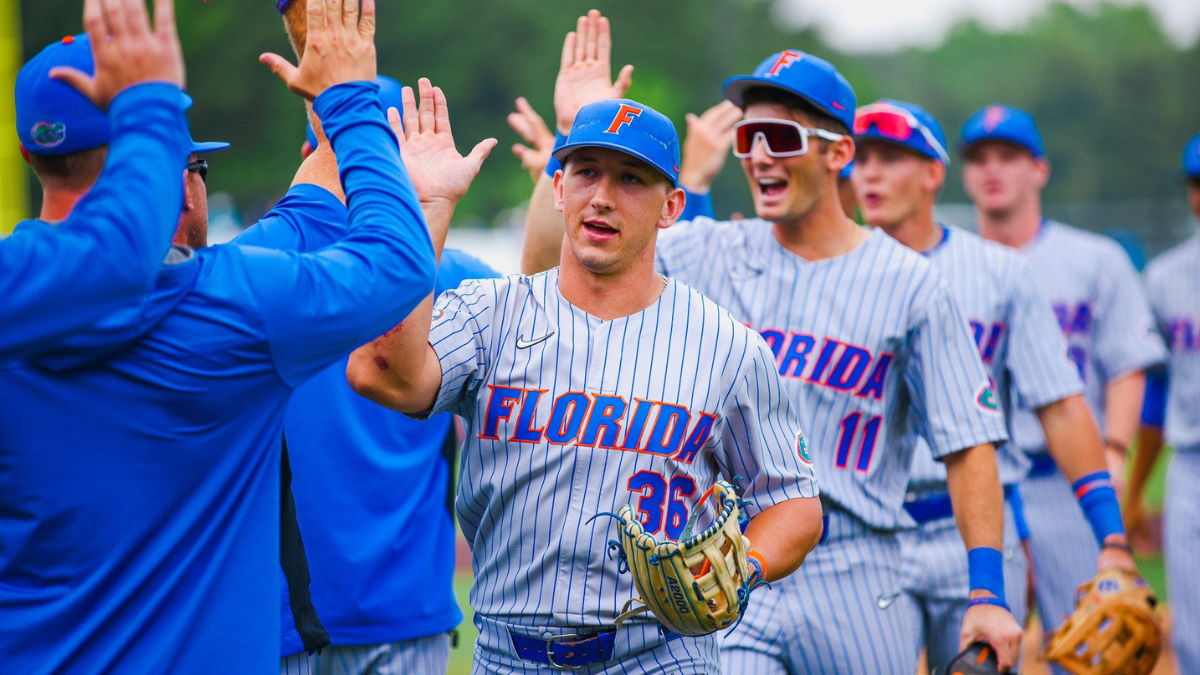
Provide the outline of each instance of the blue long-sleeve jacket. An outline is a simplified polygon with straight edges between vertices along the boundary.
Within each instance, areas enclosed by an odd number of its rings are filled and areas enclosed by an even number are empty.
[[[200,250],[174,249],[143,309],[105,331],[74,335],[70,344],[39,357],[0,364],[0,570],[0,670],[24,673],[277,673],[279,660],[279,559],[280,435],[291,390],[409,315],[434,286],[434,255],[417,200],[371,82],[333,86],[314,102],[337,154],[349,206],[349,232],[338,243],[307,254],[233,245]],[[337,200],[326,192],[329,208],[305,207],[309,218],[332,212]],[[268,218],[292,217],[285,204]]]
[[[76,205],[67,219],[56,226],[37,220],[21,222],[12,235],[0,242],[0,359],[32,355],[77,332],[91,330],[117,312],[139,306],[150,292],[179,220],[183,202],[183,178],[190,141],[179,88],[166,83],[149,83],[128,88],[113,99],[109,111],[112,134],[104,171],[90,191]]]

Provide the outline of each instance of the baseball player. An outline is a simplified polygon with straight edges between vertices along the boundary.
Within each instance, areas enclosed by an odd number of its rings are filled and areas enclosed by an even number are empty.
[[[1049,300],[1068,345],[1068,355],[1078,368],[1085,395],[1104,438],[1112,481],[1120,482],[1124,476],[1124,452],[1136,428],[1144,389],[1143,370],[1162,362],[1166,354],[1135,271],[1122,249],[1112,240],[1042,218],[1039,195],[1050,175],[1042,140],[1031,114],[1008,106],[990,105],[975,113],[962,127],[963,183],[976,208],[981,236],[1017,249],[1027,258],[1042,295]],[[1033,404],[1019,399],[1014,402],[1011,427],[1012,442],[1031,457],[1032,468],[1020,487],[1028,523],[1038,605],[1045,629],[1053,632],[1075,608],[1075,589],[1094,576],[1104,532],[1117,526],[1111,513],[1100,530],[1075,506],[1079,489],[1060,469],[1048,451],[1046,438]]]
[[[447,501],[452,492],[452,465],[457,447],[450,413],[422,423],[376,405],[352,392],[346,380],[347,358],[327,368],[292,394],[284,424],[293,473],[292,486],[312,577],[311,592],[333,646],[316,652],[294,625],[296,610],[284,595],[283,672],[359,675],[396,672],[414,675],[445,674],[451,647],[451,632],[463,619],[453,592],[455,526]],[[235,243],[303,252],[322,248],[345,237],[345,221],[312,223],[302,231],[292,222],[278,221],[271,227],[254,227],[237,238]],[[456,287],[464,280],[500,276],[485,264],[455,249],[446,249],[440,259],[435,293]],[[381,104],[386,108],[403,108],[400,83],[379,75]]]
[[[605,554],[617,525],[599,515],[633,503],[644,526],[660,538],[678,540],[694,511],[712,516],[701,496],[719,477],[738,481],[750,520],[745,532],[759,579],[777,580],[795,570],[821,534],[820,508],[807,449],[765,342],[696,291],[654,272],[653,253],[658,231],[671,226],[683,209],[683,193],[677,186],[679,146],[672,123],[660,114],[634,101],[616,98],[582,107],[557,155],[563,166],[554,179],[555,200],[569,226],[561,266],[539,275],[470,282],[440,296],[432,312],[412,314],[399,329],[353,353],[347,374],[355,390],[388,407],[419,415],[453,410],[467,421],[467,440],[460,469],[457,514],[473,555],[472,603],[480,631],[474,673],[544,672],[545,667],[592,667],[589,672],[720,672],[716,636],[685,637],[638,618],[612,629],[623,604],[634,595],[633,584]]]
[[[7,401],[0,418],[0,606],[0,647],[6,671],[25,673],[275,673],[279,667],[279,442],[286,403],[293,389],[411,311],[433,286],[434,255],[417,200],[376,97],[373,38],[374,4],[368,0],[360,12],[352,2],[325,21],[326,3],[315,5],[312,39],[323,48],[308,50],[297,69],[273,54],[263,57],[294,91],[316,102],[340,164],[350,212],[348,236],[316,253],[300,254],[242,246],[171,249],[151,293],[138,309],[35,359],[4,362],[0,393]],[[268,218],[323,218],[322,206],[342,208],[333,194],[307,182],[302,170],[288,196]],[[108,39],[99,29],[92,40]]]
[[[1172,640],[1179,673],[1200,672],[1200,590],[1193,567],[1200,544],[1200,504],[1195,487],[1200,481],[1200,305],[1200,287],[1194,271],[1200,266],[1200,235],[1196,235],[1154,259],[1146,269],[1145,280],[1149,300],[1169,347],[1166,372],[1158,371],[1149,375],[1142,430],[1130,477],[1127,515],[1132,531],[1145,526],[1143,497],[1145,485],[1162,450],[1164,420],[1166,439],[1176,450],[1169,469],[1164,515],[1163,542],[1172,613]],[[1191,210],[1200,218],[1200,135],[1195,135],[1185,146],[1183,164]]]
[[[993,394],[959,309],[931,265],[881,232],[864,231],[844,216],[837,192],[838,173],[852,158],[853,89],[831,65],[810,55],[790,50],[769,57],[753,75],[729,79],[724,94],[746,114],[736,128],[735,150],[750,183],[760,219],[727,224],[701,219],[665,232],[656,254],[656,269],[690,283],[760,333],[769,343],[789,394],[813,429],[814,459],[821,468],[826,523],[824,539],[798,573],[774,586],[722,643],[722,663],[728,672],[914,672],[918,655],[916,606],[903,593],[896,530],[912,523],[901,509],[912,449],[895,442],[912,423],[948,467],[951,493],[972,561],[972,606],[964,619],[964,644],[982,638],[996,647],[1005,666],[1016,661],[1021,630],[1005,607],[1002,564],[1003,502],[992,442],[1005,439],[1002,416],[985,404]],[[600,67],[586,57],[564,62],[556,90],[556,104],[602,88],[595,81],[608,77],[607,61]],[[550,218],[535,189],[527,232],[526,261],[544,259],[562,225]],[[590,88],[571,80],[575,70],[594,74]],[[556,105],[560,128],[568,106]],[[573,83],[573,93],[558,90]]]
[[[150,27],[143,0],[115,1],[85,3],[85,22],[93,33],[107,34],[110,23],[130,28],[116,40],[96,41],[94,69],[88,51],[92,43],[84,36],[75,61],[55,60],[65,50],[54,44],[29,62],[18,74],[15,97],[25,104],[18,110],[17,129],[22,154],[40,181],[44,196],[39,219],[19,223],[13,234],[0,242],[0,358],[31,356],[81,332],[95,330],[114,313],[135,308],[150,291],[179,216],[182,191],[181,175],[190,138],[179,100],[185,73],[170,0],[156,1],[156,26]],[[68,45],[77,39],[73,36],[63,39]],[[82,173],[78,183],[67,179]]]
[[[1115,492],[1102,482],[1109,481],[1099,433],[1084,399],[1077,371],[1066,355],[1066,343],[1047,302],[1042,297],[1027,263],[1017,253],[967,232],[942,225],[934,219],[933,210],[949,161],[944,132],[934,117],[915,104],[884,99],[858,109],[855,119],[856,169],[852,179],[867,223],[883,230],[928,259],[937,267],[969,322],[983,363],[988,367],[996,397],[993,404],[1008,413],[1011,394],[1036,410],[1047,440],[1047,448],[1070,481],[1079,486],[1085,514],[1108,547],[1102,551],[1099,567],[1135,570],[1125,537]],[[917,530],[901,532],[905,590],[921,608],[923,641],[931,668],[948,673],[950,662],[961,649],[959,632],[968,603],[969,578],[964,544],[955,526],[943,466],[934,460],[927,443],[917,434],[903,440],[916,446],[904,509],[918,522]],[[1005,518],[1005,595],[1018,623],[1025,624],[1027,569],[1011,509]],[[1000,475],[1009,505],[1030,465],[1026,455],[1009,443],[998,449]]]

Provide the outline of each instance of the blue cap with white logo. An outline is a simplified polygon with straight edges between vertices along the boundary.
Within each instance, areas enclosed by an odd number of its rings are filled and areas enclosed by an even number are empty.
[[[1189,177],[1195,177],[1200,176],[1200,134],[1195,134],[1187,143],[1184,148],[1182,164],[1184,174]]]
[[[89,36],[83,34],[64,38],[48,46],[22,67],[17,78],[15,93],[17,131],[21,144],[32,154],[42,156],[61,156],[89,150],[110,143],[111,131],[107,116],[75,88],[49,76],[50,69],[61,66],[73,67],[88,74],[95,74]],[[228,148],[230,144],[217,142],[199,143],[192,141],[191,153],[205,153]],[[183,93],[182,107],[187,110],[192,104],[192,98]]]
[[[848,129],[852,127],[856,105],[856,97],[848,81],[828,62],[820,58],[798,50],[785,50],[769,57],[758,66],[752,75],[732,77],[724,82],[723,89],[725,97],[739,107],[744,108],[744,95],[747,90],[758,87],[778,88],[793,94],[810,103],[820,110],[844,123]]]
[[[377,75],[376,81],[379,86],[379,99],[385,114],[389,108],[396,108],[403,114],[402,90],[404,85],[393,78],[383,75]],[[318,141],[310,121],[306,130],[306,136],[310,149],[317,149]]]
[[[855,142],[874,140],[899,145],[931,159],[949,164],[944,131],[935,118],[922,107],[913,103],[889,99],[883,99],[858,109],[853,127]]]
[[[674,124],[660,113],[645,105],[626,99],[613,99],[593,103],[583,107],[577,114],[566,142],[554,152],[554,157],[562,162],[574,150],[583,147],[600,147],[618,150],[646,162],[669,178],[673,185],[678,186],[680,155],[680,143]]]
[[[1013,143],[1027,150],[1037,159],[1045,156],[1043,141],[1033,116],[1024,110],[1009,105],[993,104],[984,107],[972,115],[964,124],[961,131],[963,152],[967,151],[970,145],[978,142],[992,140]]]

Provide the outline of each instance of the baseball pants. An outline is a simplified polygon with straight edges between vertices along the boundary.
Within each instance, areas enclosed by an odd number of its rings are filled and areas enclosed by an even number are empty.
[[[900,532],[900,540],[904,563],[904,588],[921,612],[920,641],[926,646],[929,666],[941,674],[959,650],[962,621],[968,607],[969,585],[967,551],[953,515],[922,524],[915,530]],[[1003,549],[1006,600],[1018,624],[1023,626],[1026,619],[1027,563],[1018,538],[1011,509],[1006,501],[1004,541]]]
[[[281,675],[445,675],[450,657],[451,639],[448,633],[404,641],[371,645],[332,646],[322,649],[319,654],[299,653],[281,660]]]
[[[1200,579],[1192,568],[1200,557],[1200,495],[1196,494],[1200,482],[1200,446],[1183,451],[1177,450],[1169,466],[1164,508],[1164,551],[1169,597],[1173,620],[1172,641],[1176,656],[1178,673],[1200,673]]]
[[[657,623],[642,624],[623,627],[618,634],[613,650],[613,658],[607,661],[569,669],[573,673],[584,675],[719,675],[721,671],[716,636],[710,635],[696,638],[680,637],[667,641],[661,634]],[[512,629],[523,634],[547,638],[556,635],[572,633],[574,629],[558,627],[534,627],[510,625],[477,616],[475,623],[481,632],[475,648],[472,675],[526,675],[560,672],[548,664],[523,660],[516,653],[510,633]]]
[[[722,666],[725,673],[754,673],[758,675],[851,674],[912,675],[917,669],[919,612],[915,602],[902,589],[900,544],[895,534],[872,530],[845,512],[826,503],[825,534],[821,543],[810,553],[799,570],[788,577],[754,592],[742,622],[719,637]]]

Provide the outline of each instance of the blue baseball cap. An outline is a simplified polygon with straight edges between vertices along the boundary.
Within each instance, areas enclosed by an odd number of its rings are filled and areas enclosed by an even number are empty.
[[[798,50],[785,50],[769,57],[758,66],[752,75],[736,76],[725,81],[723,88],[725,97],[739,107],[744,108],[744,95],[747,90],[757,87],[778,88],[797,96],[851,128],[856,107],[856,97],[848,81],[828,62],[820,58]]]
[[[842,169],[839,174],[839,178],[843,180],[851,180],[855,166],[855,162],[852,161]]]
[[[668,118],[649,107],[628,99],[611,99],[586,105],[578,112],[565,144],[554,152],[554,157],[563,162],[572,151],[582,147],[600,147],[618,150],[646,162],[669,178],[673,185],[678,187],[680,155],[680,142],[674,125]]]
[[[1032,115],[1026,111],[1015,107],[998,104],[993,104],[984,107],[972,115],[964,124],[961,131],[962,141],[961,151],[966,152],[970,145],[978,142],[990,140],[1009,142],[1025,148],[1037,159],[1045,156],[1042,138]]]
[[[32,154],[42,156],[58,156],[71,154],[106,145],[110,139],[110,129],[106,115],[87,98],[72,86],[49,76],[50,69],[61,66],[73,67],[88,74],[95,73],[89,38],[85,34],[66,37],[46,47],[22,67],[17,76],[15,89],[16,125],[20,143]]]
[[[280,14],[283,14],[290,0],[276,0],[275,5],[276,3],[276,8]]]
[[[902,146],[931,159],[948,165],[950,161],[946,147],[946,138],[942,128],[935,118],[919,105],[891,99],[883,99],[857,109],[853,127],[855,142],[875,140]]]
[[[61,66],[73,67],[88,74],[95,74],[89,36],[83,34],[67,37],[48,46],[22,67],[17,78],[15,97],[18,136],[22,145],[32,154],[42,156],[61,156],[89,150],[110,143],[111,133],[107,115],[75,88],[49,76],[50,69]],[[228,143],[215,142],[197,143],[193,139],[190,152],[195,153],[212,152],[230,147]],[[183,110],[191,107],[192,100],[185,92],[182,103]]]
[[[1182,165],[1184,174],[1189,177],[1195,177],[1200,176],[1200,134],[1195,134],[1186,144],[1183,153]]]
[[[377,75],[376,81],[380,88],[379,95],[380,102],[386,115],[388,109],[393,107],[403,112],[402,92],[403,86],[401,82],[385,75]],[[306,129],[306,137],[311,149],[317,149],[318,141],[310,121]]]

